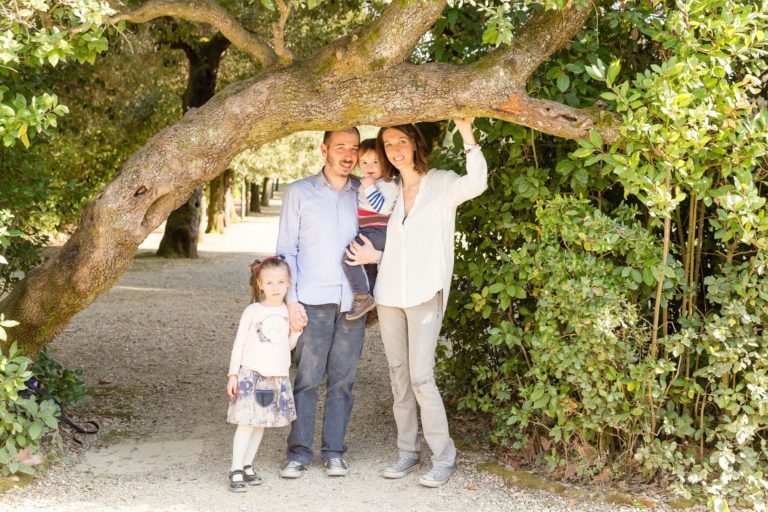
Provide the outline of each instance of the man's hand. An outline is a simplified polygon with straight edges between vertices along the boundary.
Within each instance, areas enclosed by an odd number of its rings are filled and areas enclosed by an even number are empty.
[[[300,303],[296,302],[287,304],[288,310],[290,327],[293,332],[302,331],[309,321],[304,306]]]

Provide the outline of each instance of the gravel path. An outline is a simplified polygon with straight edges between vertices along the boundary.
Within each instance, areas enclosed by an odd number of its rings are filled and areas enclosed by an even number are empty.
[[[356,402],[348,433],[350,475],[345,478],[327,478],[317,462],[301,480],[283,481],[276,475],[283,460],[288,428],[267,430],[255,466],[266,482],[240,495],[227,492],[226,482],[234,426],[224,423],[227,401],[224,390],[229,355],[239,316],[248,301],[247,272],[254,253],[265,254],[273,250],[277,231],[276,201],[267,213],[234,225],[224,236],[208,235],[200,248],[200,259],[192,261],[170,261],[152,257],[161,232],[153,233],[142,246],[131,267],[116,286],[75,319],[53,345],[55,355],[70,367],[83,367],[92,396],[81,417],[98,416],[103,425],[102,433],[83,448],[69,447],[67,458],[32,484],[0,497],[0,511],[224,511],[261,510],[364,511],[611,511],[632,509],[507,486],[500,477],[476,470],[476,464],[489,460],[485,453],[460,452],[459,470],[449,483],[438,489],[426,489],[417,484],[419,472],[394,482],[379,478],[379,473],[395,454],[395,431],[386,363],[377,327],[368,331],[355,390]]]

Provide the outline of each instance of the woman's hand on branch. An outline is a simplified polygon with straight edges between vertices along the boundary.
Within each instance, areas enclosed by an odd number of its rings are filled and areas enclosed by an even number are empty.
[[[357,241],[353,241],[346,250],[347,259],[346,263],[353,266],[376,263],[380,261],[382,255],[381,251],[376,250],[371,242],[368,238],[361,234],[359,236],[363,243],[362,245],[357,243]]]
[[[467,145],[471,145],[476,144],[472,128],[473,117],[464,118],[454,119],[454,123],[462,136],[464,144]]]

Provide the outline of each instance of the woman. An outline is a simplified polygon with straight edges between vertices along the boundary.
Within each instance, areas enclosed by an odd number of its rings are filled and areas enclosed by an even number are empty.
[[[383,128],[379,131],[377,142],[393,171],[400,174],[400,196],[388,223],[386,245],[382,255],[365,239],[363,246],[353,242],[348,251],[351,263],[356,265],[379,262],[379,275],[374,293],[376,301],[382,338],[389,365],[394,402],[393,409],[398,431],[399,458],[382,473],[385,478],[401,478],[417,468],[419,463],[418,417],[417,404],[421,411],[424,437],[432,452],[432,469],[420,478],[419,482],[426,487],[438,487],[446,482],[455,470],[456,449],[449,433],[445,409],[434,379],[435,350],[447,301],[453,269],[456,208],[463,202],[478,196],[487,188],[487,164],[472,132],[472,118],[455,120],[456,125],[463,138],[467,164],[467,175],[462,176],[450,171],[427,169],[428,148],[424,138],[414,125],[405,125]]]

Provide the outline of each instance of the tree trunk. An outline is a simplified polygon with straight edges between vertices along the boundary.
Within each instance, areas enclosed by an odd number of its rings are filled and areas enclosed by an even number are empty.
[[[225,207],[224,175],[220,175],[209,182],[209,186],[208,223],[206,233],[214,233],[223,234],[225,229],[225,220],[226,216]]]
[[[268,177],[263,177],[262,187],[261,206],[266,207],[270,206],[270,199],[272,191],[272,180]]]
[[[228,168],[222,175],[223,179],[224,197],[224,213],[225,211],[224,222],[225,228],[230,226],[238,220],[236,211],[233,191],[234,181],[234,171]]]
[[[249,189],[247,180],[244,178],[241,183],[240,211],[240,215],[243,219],[247,216],[248,194]]]
[[[250,186],[250,199],[249,212],[261,213],[260,202],[260,188],[258,183],[252,182]]]
[[[175,47],[184,50],[188,58],[189,68],[187,87],[182,98],[184,114],[190,109],[202,106],[214,95],[216,86],[217,74],[221,56],[230,43],[218,33],[208,43],[201,43],[194,46],[184,43],[175,43]],[[188,210],[191,204],[198,204],[194,214],[199,215],[200,194],[196,192],[178,209],[170,214],[165,231],[158,250],[157,255],[171,258],[197,258],[197,243],[202,234],[199,228],[199,222],[194,222],[190,219]],[[178,221],[173,217],[178,217]]]
[[[202,188],[197,187],[186,203],[171,213],[166,222],[165,234],[155,255],[170,258],[198,258],[197,247]]]
[[[200,201],[201,205],[200,209],[198,229],[198,236],[197,240],[198,244],[202,243],[204,240],[204,235],[207,228],[208,223],[207,221],[208,203],[207,195],[204,187],[200,187],[201,189]]]
[[[553,52],[565,47],[591,14],[591,7],[535,12],[527,23],[517,31],[510,45],[494,50],[475,63],[464,65],[433,63],[415,65],[406,61],[416,43],[439,17],[446,0],[431,2],[392,2],[373,24],[362,29],[358,38],[345,37],[319,50],[314,57],[293,65],[268,69],[263,74],[229,85],[199,108],[190,108],[181,121],[159,132],[124,163],[112,181],[84,208],[78,227],[60,251],[26,275],[0,303],[0,313],[20,323],[0,345],[3,351],[16,340],[25,354],[34,356],[64,328],[69,320],[112,286],[127,269],[140,243],[193,193],[194,189],[218,176],[238,153],[302,130],[330,130],[365,124],[384,126],[469,116],[490,117],[528,126],[555,136],[586,139],[591,129],[598,129],[607,145],[619,140],[619,118],[595,108],[578,109],[528,96],[526,86],[533,73]],[[181,9],[196,9],[195,5],[179,4]]]

